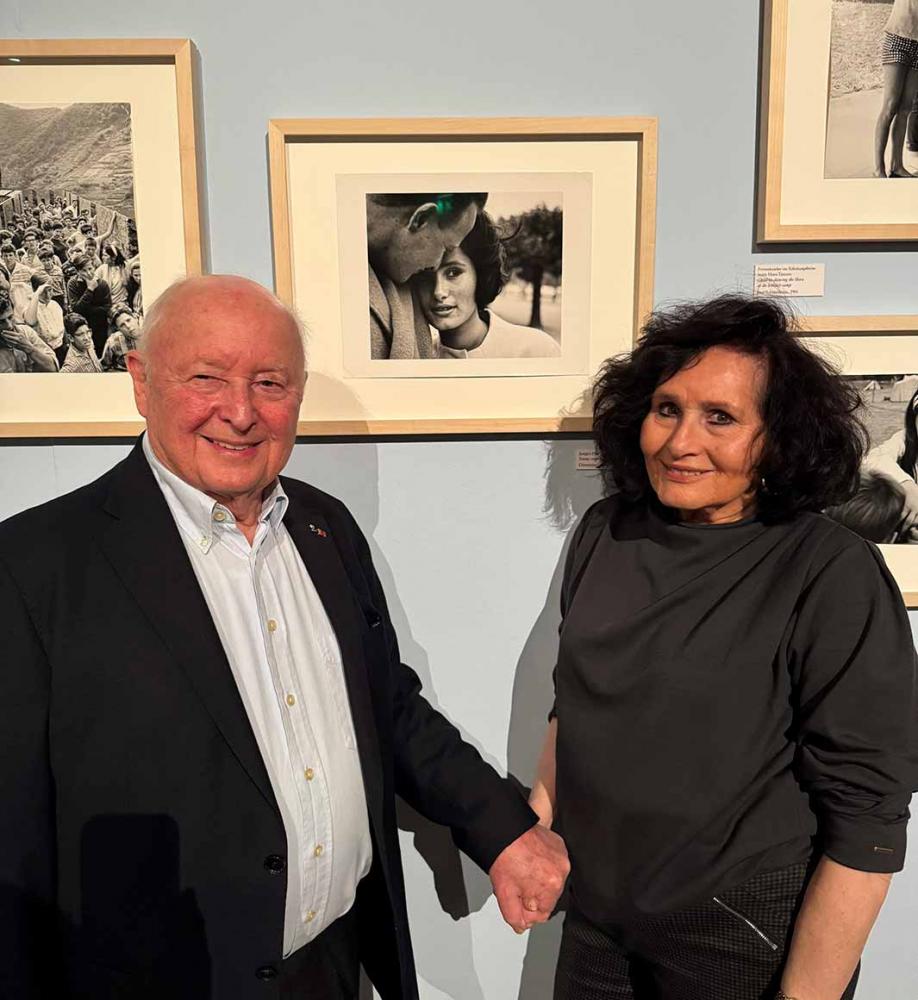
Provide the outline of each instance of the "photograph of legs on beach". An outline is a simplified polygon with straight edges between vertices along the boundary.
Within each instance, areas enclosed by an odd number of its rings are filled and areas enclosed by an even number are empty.
[[[910,178],[918,175],[918,0],[832,0],[831,61],[826,142],[825,178]]]

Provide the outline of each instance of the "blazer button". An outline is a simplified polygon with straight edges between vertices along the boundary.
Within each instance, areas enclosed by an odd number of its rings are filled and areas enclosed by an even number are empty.
[[[256,978],[262,981],[267,981],[275,979],[279,973],[274,966],[263,966],[256,969],[255,974]]]
[[[374,609],[368,609],[365,613],[366,620],[370,628],[374,628],[378,627],[382,621],[381,615]]]
[[[264,868],[270,873],[274,875],[282,874],[286,869],[286,862],[283,856],[275,854],[270,854],[263,860]]]

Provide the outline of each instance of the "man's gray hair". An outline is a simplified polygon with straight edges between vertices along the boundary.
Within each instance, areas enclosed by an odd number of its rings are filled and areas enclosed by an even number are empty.
[[[287,315],[298,332],[302,346],[305,366],[307,358],[308,331],[297,313],[272,292],[260,284],[240,275],[219,274],[184,277],[175,281],[159,295],[145,312],[142,327],[142,333],[137,350],[143,354],[149,365],[148,355],[151,343],[158,329],[168,321],[169,309],[184,292],[197,287],[206,288],[210,285],[218,285],[225,279],[239,280],[256,288],[280,310]]]

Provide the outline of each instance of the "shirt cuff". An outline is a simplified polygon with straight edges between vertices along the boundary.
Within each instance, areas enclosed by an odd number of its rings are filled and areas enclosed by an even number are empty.
[[[856,870],[879,873],[892,873],[900,871],[904,867],[906,850],[906,830],[908,811],[901,818],[888,823],[865,817],[853,818],[824,815],[822,819],[822,852],[841,865]]]

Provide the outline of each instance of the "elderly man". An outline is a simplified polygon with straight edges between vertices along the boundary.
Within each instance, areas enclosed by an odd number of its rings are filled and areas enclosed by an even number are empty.
[[[305,378],[303,347],[296,321],[272,295],[242,278],[188,279],[166,292],[148,314],[142,352],[127,355],[136,401],[148,431],[125,460],[88,487],[12,518],[0,527],[0,598],[4,612],[4,668],[0,673],[4,742],[0,763],[5,800],[0,823],[0,995],[256,1000],[263,997],[355,998],[359,960],[385,1000],[417,997],[395,818],[395,794],[451,829],[459,845],[490,874],[504,917],[519,931],[548,916],[568,868],[563,844],[421,695],[418,678],[398,660],[397,643],[366,542],[343,504],[304,483],[277,477],[292,449]]]
[[[371,357],[375,359],[402,359],[433,358],[435,354],[429,327],[408,283],[410,278],[420,271],[438,267],[445,253],[459,245],[471,229],[487,198],[485,193],[459,193],[435,195],[434,194],[370,194],[366,196]]]

